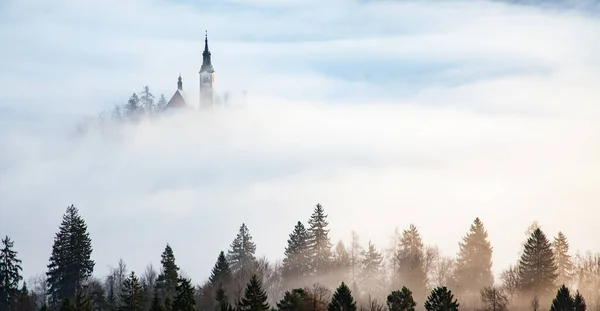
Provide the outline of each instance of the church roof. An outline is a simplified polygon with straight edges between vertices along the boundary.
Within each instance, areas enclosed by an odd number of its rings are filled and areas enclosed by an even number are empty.
[[[200,70],[201,74],[203,72],[214,73],[214,68],[211,62],[211,53],[209,50],[208,46],[207,33],[205,35],[205,46],[202,56],[203,54],[203,60],[202,65]]]
[[[174,94],[165,106],[164,109],[177,108],[187,108],[189,107],[186,100],[186,96],[182,89],[182,80],[181,76],[179,76],[177,85],[178,87],[175,93]]]

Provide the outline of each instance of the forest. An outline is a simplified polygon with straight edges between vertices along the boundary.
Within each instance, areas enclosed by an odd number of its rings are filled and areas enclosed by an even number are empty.
[[[182,272],[176,261],[175,251],[168,243],[161,253],[159,271],[149,264],[143,272],[129,271],[123,260],[104,277],[94,275],[93,247],[86,223],[76,206],[68,206],[55,235],[46,273],[25,281],[18,253],[18,246],[8,235],[3,238],[0,253],[0,311],[61,310],[151,310],[174,310],[261,311],[265,310],[298,311],[362,311],[467,310],[487,311],[530,310],[573,311],[600,310],[600,254],[571,255],[566,235],[561,232],[551,241],[535,221],[528,229],[520,257],[495,280],[492,271],[493,249],[482,221],[476,218],[459,243],[459,251],[455,257],[442,256],[436,246],[425,245],[416,226],[411,225],[404,231],[395,230],[389,249],[379,250],[370,241],[364,246],[355,232],[347,245],[340,241],[334,244],[329,237],[329,221],[323,205],[317,204],[307,222],[298,221],[289,234],[283,260],[277,263],[255,255],[256,247],[249,228],[243,223],[229,248],[215,255],[216,261],[207,280],[195,283]]]

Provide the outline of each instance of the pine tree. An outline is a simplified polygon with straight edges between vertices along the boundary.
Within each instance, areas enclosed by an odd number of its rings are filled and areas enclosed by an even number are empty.
[[[48,308],[46,304],[42,305],[42,307],[38,310],[41,311],[48,311]]]
[[[377,251],[373,243],[370,240],[368,243],[367,250],[362,253],[361,268],[361,274],[360,272],[362,286],[363,286],[372,292],[378,292],[383,290],[383,282],[381,282],[382,277],[381,272],[383,257],[381,253]]]
[[[425,264],[424,247],[419,233],[416,227],[411,224],[408,230],[403,231],[397,255],[398,271],[395,281],[396,285],[405,285],[411,289],[416,300],[423,300],[427,294],[427,286],[426,288],[427,278],[426,273],[424,268]]]
[[[350,272],[351,270],[351,259],[350,255],[345,246],[341,240],[335,245],[332,261],[332,269],[340,280],[351,282],[352,280],[352,276]]]
[[[215,300],[217,304],[215,310],[218,311],[232,311],[234,310],[233,306],[230,305],[228,298],[222,285],[220,283],[216,289]]]
[[[144,86],[141,91],[139,95],[140,102],[142,106],[148,113],[152,113],[156,110],[154,102],[155,97],[154,96],[150,91],[149,86]]]
[[[161,111],[166,107],[167,101],[164,95],[165,94],[161,94],[157,103],[156,108],[157,111]]]
[[[293,281],[299,280],[308,275],[309,270],[308,241],[309,236],[308,232],[302,223],[303,222],[298,221],[294,228],[294,231],[289,235],[289,239],[287,241],[288,245],[285,249],[282,270],[282,275],[286,283],[289,284]]]
[[[390,311],[415,311],[416,302],[413,299],[412,292],[406,287],[402,287],[401,291],[394,291],[390,293],[387,297],[387,306]]]
[[[171,299],[172,298],[166,297],[164,300],[164,310],[167,311],[173,311],[173,303]]]
[[[24,282],[22,287],[15,295],[12,300],[10,308],[7,310],[14,311],[36,311],[36,306],[35,302],[30,294],[26,284],[26,282]],[[81,311],[86,311],[85,309]]]
[[[438,287],[431,291],[431,294],[428,296],[424,306],[427,311],[459,311],[459,304],[450,290],[445,287]]]
[[[154,292],[153,297],[150,308],[150,311],[164,311],[164,307],[163,306],[157,290],[155,288]]]
[[[214,286],[221,284],[225,287],[229,286],[231,282],[232,278],[231,270],[228,262],[223,251],[221,251],[213,268],[210,275],[209,280],[210,284]]]
[[[138,311],[142,310],[143,304],[143,298],[142,294],[143,290],[135,273],[132,271],[129,276],[124,282],[123,287],[123,291],[121,294],[121,304],[119,310],[122,311]]]
[[[196,310],[196,304],[194,296],[194,289],[191,284],[191,280],[184,278],[179,278],[179,282],[176,289],[176,297],[173,303],[173,309],[177,311],[192,311]]]
[[[92,303],[84,292],[85,291],[78,291],[76,296],[75,303],[75,307],[77,311],[92,311]]]
[[[156,283],[156,287],[158,288],[162,298],[169,298],[172,300],[175,294],[179,276],[178,272],[180,268],[176,265],[173,250],[169,244],[167,244],[164,251],[161,255],[161,263],[162,267],[161,272],[158,277]]]
[[[240,301],[238,307],[239,311],[266,311],[270,309],[268,302],[268,298],[266,293],[262,287],[262,282],[258,278],[255,273],[251,278],[245,290],[244,297]]]
[[[126,116],[131,119],[136,119],[140,113],[141,109],[140,108],[140,102],[139,97],[134,92],[129,99],[125,107]]]
[[[530,237],[525,244],[523,253],[519,261],[519,275],[521,282],[521,290],[532,293],[538,296],[539,299],[543,301],[548,297],[554,288],[557,275],[557,268],[555,263],[551,245],[544,233],[538,228],[533,231]]]
[[[61,311],[77,311],[77,310],[69,298],[65,298],[67,299],[64,299],[61,305],[60,310]]]
[[[560,231],[557,236],[554,240],[553,247],[553,252],[557,268],[557,285],[564,285],[568,284],[571,280],[573,276],[574,271],[574,266],[570,255],[569,254],[569,244],[565,235]]]
[[[573,301],[574,311],[586,311],[587,308],[585,300],[578,290],[575,296],[574,295]]]
[[[484,287],[480,292],[480,296],[483,307],[481,311],[508,311],[508,298],[504,292],[501,288],[493,287]]]
[[[317,204],[308,222],[309,226],[308,232],[309,232],[309,251],[311,258],[311,269],[313,274],[321,275],[327,272],[331,262],[331,251],[332,245],[328,236],[329,232],[327,228],[328,224],[326,215],[323,208],[320,204]]]
[[[573,299],[568,288],[564,285],[562,285],[557,292],[556,297],[553,299],[550,311],[573,311],[574,307],[573,303]]]
[[[311,300],[307,293],[304,289],[300,288],[296,288],[291,291],[286,291],[282,300],[276,304],[279,311],[307,311],[311,310],[313,305]]]
[[[11,303],[13,299],[19,292],[18,285],[23,278],[21,274],[22,269],[21,264],[21,260],[17,258],[17,252],[13,250],[14,243],[7,235],[2,241],[2,248],[0,251],[0,310],[6,310]]]
[[[83,284],[92,274],[95,264],[91,257],[92,249],[91,240],[87,231],[87,227],[77,208],[73,204],[67,208],[58,231],[55,236],[52,251],[48,266],[47,278],[48,290],[51,304],[55,305],[67,298],[74,299],[78,290],[80,290]]]
[[[492,286],[494,281],[492,270],[492,247],[488,239],[488,234],[479,218],[476,218],[471,226],[469,231],[459,244],[459,251],[456,262],[455,279],[457,284],[457,288],[461,294],[479,294],[481,289]]]
[[[350,289],[343,281],[340,286],[336,290],[332,297],[331,301],[328,306],[328,311],[356,311],[356,302],[355,302]]]
[[[235,279],[238,283],[245,284],[250,276],[254,271],[254,268],[256,263],[256,259],[255,255],[256,247],[255,243],[252,241],[252,237],[247,226],[243,223],[240,228],[238,234],[231,244],[227,256],[227,260],[229,263],[230,267]]]

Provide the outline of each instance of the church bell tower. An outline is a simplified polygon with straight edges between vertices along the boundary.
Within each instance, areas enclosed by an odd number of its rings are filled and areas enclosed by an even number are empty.
[[[201,68],[199,73],[200,83],[200,109],[211,108],[213,107],[214,95],[214,69],[211,62],[211,54],[208,48],[207,32],[205,35],[205,47],[203,53],[203,60]]]

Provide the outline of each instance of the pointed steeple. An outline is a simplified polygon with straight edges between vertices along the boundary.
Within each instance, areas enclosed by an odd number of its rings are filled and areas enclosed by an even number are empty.
[[[178,82],[177,84],[178,90],[182,90],[182,78],[180,74],[178,78]]]
[[[205,31],[205,46],[202,56],[203,54],[203,62],[201,67],[200,72],[206,72],[213,73],[214,69],[211,62],[211,53],[209,50],[208,46],[207,31]]]

